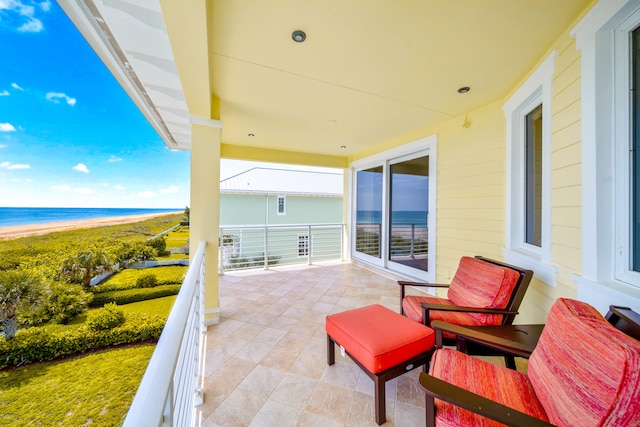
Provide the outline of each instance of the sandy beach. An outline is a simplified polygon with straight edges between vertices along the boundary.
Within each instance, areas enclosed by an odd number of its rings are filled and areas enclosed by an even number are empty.
[[[100,218],[84,220],[64,222],[58,222],[0,227],[0,240],[9,240],[23,237],[47,234],[53,232],[77,229],[98,227],[139,222],[152,218],[176,214],[183,214],[182,210],[172,213],[162,213]]]

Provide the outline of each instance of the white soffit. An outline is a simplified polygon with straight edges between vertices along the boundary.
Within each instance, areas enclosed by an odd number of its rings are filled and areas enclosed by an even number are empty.
[[[119,82],[170,149],[189,150],[191,142],[190,118],[158,0],[85,0],[81,2],[70,0],[57,1],[75,25]]]

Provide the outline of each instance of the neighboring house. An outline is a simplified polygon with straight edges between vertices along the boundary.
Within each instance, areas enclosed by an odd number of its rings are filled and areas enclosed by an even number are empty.
[[[260,259],[264,253],[264,244],[265,226],[269,226],[268,251],[270,258],[289,263],[304,259],[309,253],[310,239],[318,238],[315,247],[321,244],[324,252],[328,250],[327,243],[340,251],[341,228],[334,227],[330,229],[308,226],[323,224],[341,224],[343,220],[343,174],[267,168],[255,168],[220,181],[220,225],[223,235],[221,248],[223,265],[228,266],[235,260],[245,260]]]

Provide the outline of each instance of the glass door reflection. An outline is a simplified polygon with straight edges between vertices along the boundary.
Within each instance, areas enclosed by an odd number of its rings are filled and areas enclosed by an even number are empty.
[[[389,218],[388,261],[423,271],[428,271],[428,232],[429,194],[429,156],[424,156],[390,164],[389,203]]]

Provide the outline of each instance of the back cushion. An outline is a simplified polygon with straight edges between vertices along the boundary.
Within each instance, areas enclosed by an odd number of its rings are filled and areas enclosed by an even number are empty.
[[[551,422],[559,426],[607,426],[640,425],[640,343],[614,328],[591,306],[583,302],[560,298],[551,308],[547,322],[537,345],[529,360],[528,374],[533,387]]]
[[[519,273],[514,270],[470,257],[462,257],[459,265],[448,291],[447,297],[454,305],[485,308],[506,308],[519,277]],[[497,324],[501,322],[502,316],[471,314],[484,324]]]

